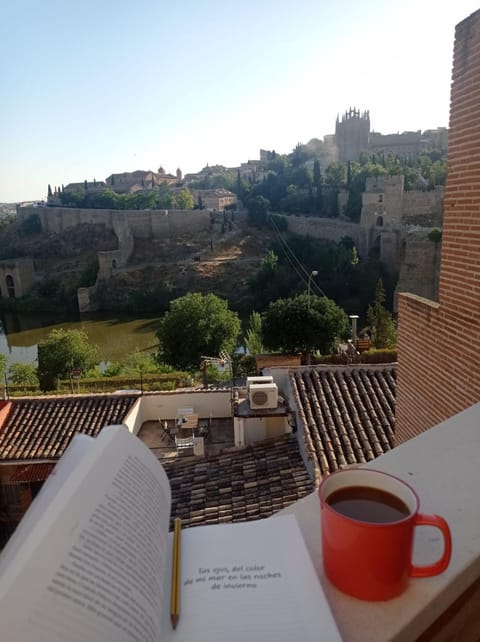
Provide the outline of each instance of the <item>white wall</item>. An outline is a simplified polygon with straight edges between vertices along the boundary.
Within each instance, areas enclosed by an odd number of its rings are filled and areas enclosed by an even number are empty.
[[[142,397],[139,397],[135,403],[129,411],[124,419],[124,423],[127,427],[130,432],[135,435],[139,432],[142,424],[141,414]]]
[[[211,413],[213,418],[228,417],[232,416],[231,405],[231,394],[230,390],[213,391],[203,390],[196,391],[147,393],[139,398],[140,405],[135,425],[141,426],[142,423],[149,420],[168,419],[173,419],[176,417],[178,408],[192,407],[194,412],[201,418],[209,418]]]

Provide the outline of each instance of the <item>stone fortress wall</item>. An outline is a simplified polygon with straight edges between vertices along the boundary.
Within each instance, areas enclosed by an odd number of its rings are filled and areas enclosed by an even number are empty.
[[[435,298],[439,256],[439,245],[429,240],[428,234],[432,227],[442,227],[443,187],[430,191],[404,191],[404,176],[388,176],[367,179],[366,190],[363,195],[360,223],[355,223],[342,218],[338,219],[297,216],[288,216],[288,230],[295,235],[339,242],[345,237],[352,237],[361,256],[367,256],[373,247],[378,247],[381,259],[394,278],[399,277],[397,291],[408,291]],[[126,266],[133,252],[135,239],[159,239],[169,241],[180,241],[187,235],[204,232],[211,226],[210,213],[206,210],[109,210],[42,207],[24,207],[18,209],[19,222],[34,214],[39,216],[43,230],[47,233],[58,233],[82,223],[102,224],[114,231],[118,239],[118,249],[99,253],[99,280],[106,280]],[[25,293],[34,283],[33,274],[22,277],[18,267],[16,292]],[[87,311],[92,288],[82,288],[79,292],[80,309]],[[0,261],[0,290],[2,296],[8,296],[5,271]],[[343,202],[340,194],[339,203]]]
[[[38,215],[44,233],[60,233],[83,223],[97,224],[113,230],[118,240],[118,249],[98,252],[99,267],[97,279],[101,281],[108,280],[112,275],[126,267],[134,249],[135,239],[160,239],[170,241],[178,241],[184,237],[187,229],[189,235],[204,231],[210,227],[210,213],[206,210],[110,210],[52,207],[22,207],[17,209],[17,218],[20,223],[34,215]],[[8,296],[8,283],[15,279],[15,297],[24,294],[33,286],[33,263],[30,259],[32,275],[26,273],[21,259],[17,261],[0,262],[0,296]],[[95,290],[95,286],[87,288],[79,288],[78,297],[80,311],[90,311],[90,297]]]
[[[191,231],[206,229],[205,226],[209,224],[210,216],[208,210],[117,210],[52,207],[21,207],[16,210],[19,223],[33,215],[38,215],[43,229],[46,233],[60,233],[69,228],[77,226],[81,223],[102,224],[111,229],[120,231],[122,227],[128,226],[135,238],[161,238],[167,236],[172,237],[181,235],[187,227]]]
[[[439,263],[439,244],[429,240],[428,235],[433,228],[442,226],[444,187],[439,187],[431,191],[404,191],[404,176],[387,176],[367,179],[365,192],[362,197],[362,208],[360,222],[355,223],[342,219],[329,219],[295,216],[288,216],[289,231],[297,235],[340,242],[343,237],[348,236],[353,239],[361,256],[366,257],[371,249],[378,246],[380,258],[392,276],[398,279],[397,291],[408,291],[435,298],[438,287],[437,278]]]
[[[22,296],[28,292],[35,283],[35,274],[33,262],[32,258],[19,258],[0,261],[0,297],[9,298],[14,298]]]
[[[357,246],[360,244],[360,240],[364,232],[359,224],[345,220],[300,216],[280,215],[287,219],[289,232],[298,236],[306,237],[309,236],[316,239],[324,239],[338,243],[346,236],[352,238]]]

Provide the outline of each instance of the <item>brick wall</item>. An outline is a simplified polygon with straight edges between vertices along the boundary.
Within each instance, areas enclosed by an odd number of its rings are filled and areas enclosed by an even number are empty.
[[[456,27],[451,96],[448,171],[445,194],[441,265],[438,304],[407,293],[399,295],[399,358],[396,409],[397,442],[419,433],[480,400],[480,116],[480,11],[476,11]]]

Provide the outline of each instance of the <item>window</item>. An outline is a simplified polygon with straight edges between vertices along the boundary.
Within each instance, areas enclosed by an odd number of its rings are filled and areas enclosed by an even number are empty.
[[[6,283],[8,295],[9,298],[15,298],[15,289],[13,277],[9,274],[7,275],[6,276]]]

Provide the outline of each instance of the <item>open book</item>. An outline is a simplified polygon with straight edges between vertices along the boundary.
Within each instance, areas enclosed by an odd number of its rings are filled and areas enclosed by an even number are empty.
[[[172,534],[168,532],[170,511],[170,488],[164,469],[145,445],[122,426],[109,426],[96,438],[76,436],[33,503],[0,557],[0,615],[1,639],[10,642],[224,642],[313,641],[335,642],[341,639],[294,516],[276,517],[255,522],[198,527],[183,530],[181,541],[181,611],[177,628],[173,631],[170,620]]]

